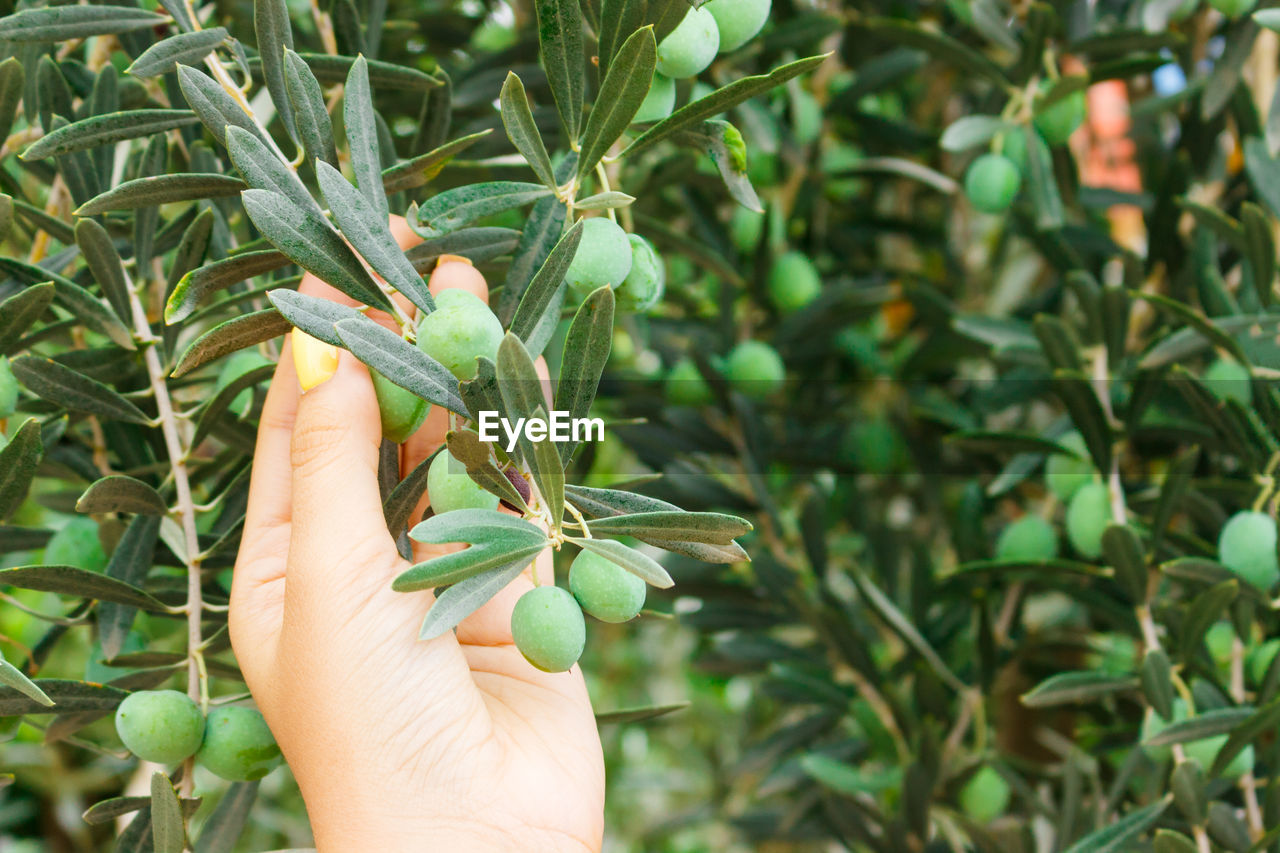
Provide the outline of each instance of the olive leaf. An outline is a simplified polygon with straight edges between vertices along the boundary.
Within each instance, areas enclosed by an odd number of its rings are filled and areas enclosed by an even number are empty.
[[[267,88],[274,106],[286,131],[295,142],[299,140],[293,107],[286,88],[285,50],[293,48],[293,36],[287,3],[283,0],[253,0],[253,18],[258,49]]]
[[[717,545],[729,545],[736,537],[752,531],[752,525],[739,517],[719,513],[671,511],[650,511],[605,517],[587,522],[587,527],[593,535],[634,536],[638,538],[657,537],[670,540],[696,542]]]
[[[501,117],[508,136],[514,146],[526,160],[537,176],[549,188],[555,190],[557,186],[551,161],[534,119],[522,81],[514,72],[508,72],[499,97]]]
[[[286,93],[293,108],[294,122],[298,137],[309,160],[322,160],[336,167],[338,163],[332,124],[319,83],[305,62],[299,55],[286,47],[284,72]]]
[[[76,511],[83,513],[99,513],[114,512],[137,513],[152,515],[165,515],[168,511],[167,505],[161,496],[152,486],[128,475],[109,475],[93,482],[76,502]]]
[[[5,447],[0,448],[0,519],[6,519],[14,513],[24,500],[43,452],[40,425],[36,419],[27,419],[19,427]]]
[[[426,153],[382,170],[382,179],[385,191],[391,193],[417,188],[430,182],[453,158],[491,133],[493,129],[484,129],[444,144]]]
[[[555,393],[554,409],[567,413],[571,419],[586,418],[596,394],[612,345],[615,297],[611,288],[602,287],[590,294],[577,311],[566,336],[561,370]],[[560,444],[559,449],[561,459],[566,462],[573,456],[577,443],[571,440]]]
[[[33,565],[0,570],[0,586],[10,586],[127,605],[149,611],[165,611],[165,605],[143,590],[133,585],[97,572],[66,565]]]
[[[394,333],[363,315],[338,321],[334,327],[343,346],[364,363],[375,369],[390,381],[429,402],[466,417],[466,408],[457,391],[457,379],[446,367]]]
[[[94,116],[70,123],[50,132],[26,148],[19,156],[24,160],[34,160],[65,155],[104,145],[139,138],[198,123],[200,119],[191,110],[177,109],[141,109]]]
[[[136,77],[156,77],[174,71],[179,64],[189,65],[200,62],[228,38],[228,31],[222,27],[213,27],[196,31],[180,33],[156,42],[146,49],[124,71]]]
[[[151,806],[150,810],[154,853],[181,853],[185,848],[185,829],[182,808],[173,785],[163,772],[154,772],[151,781]]]
[[[275,250],[260,250],[243,252],[199,267],[183,275],[171,293],[165,307],[165,321],[171,324],[187,319],[208,296],[251,278],[281,268],[289,263],[289,257]]]
[[[533,559],[520,556],[512,559],[509,563],[455,583],[437,595],[420,628],[419,640],[429,640],[444,635],[490,600],[518,577]]]
[[[273,307],[235,317],[220,324],[206,332],[190,344],[180,357],[171,372],[171,377],[180,377],[229,354],[280,336],[289,331],[291,323]]]
[[[79,216],[90,216],[110,211],[128,210],[185,201],[194,201],[236,195],[247,186],[243,181],[231,176],[219,174],[177,173],[139,178],[124,182],[94,197],[75,210]]]
[[[319,214],[320,208],[294,171],[289,168],[264,145],[257,134],[232,125],[227,127],[225,142],[230,159],[250,187],[273,192],[282,196],[305,210]]]
[[[490,510],[457,510],[432,517],[413,528],[409,535],[414,540],[431,544],[462,542],[470,544],[469,548],[434,558],[411,567],[396,578],[392,589],[403,592],[454,584],[488,571],[500,570],[520,561],[527,565],[550,544],[544,532],[534,525],[516,517]]]
[[[581,142],[581,151],[577,169],[580,182],[591,173],[609,149],[628,128],[648,92],[653,75],[657,52],[653,29],[649,26],[636,31],[624,42],[611,62],[586,123]]]
[[[367,59],[360,55],[352,65],[346,81],[346,95],[344,99],[344,119],[352,168],[358,188],[380,221],[385,222],[388,216],[388,204],[383,185],[381,160],[373,109],[373,97],[369,79]]]
[[[11,663],[0,656],[0,684],[14,690],[42,706],[52,707],[55,703],[42,689]]]
[[[674,583],[667,571],[656,561],[639,551],[614,540],[590,538],[565,537],[584,550],[600,555],[640,578],[650,585],[662,589],[671,588]]]
[[[557,242],[523,291],[510,323],[510,332],[524,341],[531,354],[540,354],[549,341],[551,333],[559,321],[560,307],[565,297],[566,285],[564,279],[582,238],[583,225],[580,220]]]
[[[288,290],[277,289],[268,291],[267,297],[277,309],[290,323],[313,337],[335,346],[345,346],[335,327],[338,322],[363,318],[355,308],[323,298]]]
[[[129,423],[146,424],[151,420],[136,405],[109,386],[82,374],[53,360],[32,355],[23,355],[10,362],[13,373],[25,387],[41,398],[69,410],[83,412]]]
[[[58,713],[86,711],[113,711],[127,695],[127,691],[114,687],[62,679],[36,679],[33,683],[53,704]],[[49,713],[49,706],[45,701],[33,698],[10,686],[0,687],[0,717],[19,716],[30,714]]]
[[[435,237],[457,229],[480,218],[527,205],[550,194],[551,190],[541,185],[524,182],[497,181],[463,186],[436,194],[417,210],[417,230],[422,237]]]
[[[0,40],[17,43],[30,42],[60,42],[102,35],[114,35],[157,26],[166,22],[166,17],[136,8],[112,5],[62,5],[43,8],[26,9],[0,19]]]
[[[54,299],[55,289],[52,281],[28,287],[0,302],[0,355],[9,353],[22,334],[45,313]]]
[[[577,141],[581,123],[584,89],[583,44],[581,10],[577,0],[536,0],[535,5],[543,67],[546,73],[553,97],[570,141]]]

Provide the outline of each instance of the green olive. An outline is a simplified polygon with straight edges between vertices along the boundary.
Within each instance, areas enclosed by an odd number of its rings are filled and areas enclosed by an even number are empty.
[[[987,153],[977,158],[970,166],[966,174],[964,183],[966,196],[975,209],[988,214],[996,214],[1008,210],[1021,187],[1021,177],[1014,163],[1004,155]]]
[[[417,431],[427,416],[430,406],[424,401],[411,392],[392,382],[376,370],[369,369],[378,404],[384,438],[396,444],[401,444]]]
[[[1045,486],[1062,501],[1069,501],[1079,488],[1091,481],[1094,477],[1094,466],[1083,437],[1077,432],[1070,432],[1058,439],[1058,444],[1069,450],[1075,452],[1076,456],[1055,453],[1048,457],[1045,467]]]
[[[673,366],[665,381],[666,398],[675,405],[698,406],[709,404],[713,399],[710,387],[694,362],[691,358],[684,358]]]
[[[670,115],[674,108],[676,96],[676,85],[674,80],[659,73],[655,72],[649,89],[632,120],[637,123],[644,123],[661,121]]]
[[[818,297],[822,290],[822,283],[817,271],[809,257],[798,251],[789,251],[776,258],[769,272],[766,284],[767,291],[774,305],[783,314],[795,312],[806,306]]]
[[[281,763],[281,752],[261,713],[254,709],[236,706],[212,708],[206,720],[203,743],[197,757],[198,762],[216,776],[229,781],[249,781],[260,779]]]
[[[1280,578],[1280,566],[1277,559],[1277,528],[1275,520],[1264,513],[1252,511],[1240,511],[1230,518],[1221,531],[1218,542],[1219,560],[1223,565],[1260,589],[1266,591],[1270,590]]]
[[[1084,90],[1077,89],[1046,107],[1038,107],[1032,123],[1049,145],[1060,145],[1066,143],[1075,130],[1083,123],[1087,108]],[[1052,85],[1048,80],[1040,88],[1041,98],[1047,94]]]
[[[117,733],[127,749],[143,760],[166,765],[176,764],[195,754],[201,745],[204,731],[204,720],[199,708],[187,695],[173,690],[147,690],[130,693],[116,709],[115,724]]]
[[[108,558],[100,540],[98,524],[89,517],[75,517],[70,520],[49,539],[44,550],[43,562],[48,565],[66,565],[97,572],[104,571],[108,562]]]
[[[666,272],[662,259],[649,241],[640,235],[627,234],[632,250],[632,262],[630,271],[616,290],[615,295],[619,309],[638,313],[647,311],[655,306],[661,299],[665,290]]]
[[[569,592],[554,586],[541,586],[528,591],[519,598],[513,610],[511,620],[512,637],[517,648],[534,667],[547,672],[561,672],[570,669],[580,657],[585,645],[585,621],[580,606]]]
[[[715,20],[718,32],[719,52],[724,53],[736,50],[745,44],[759,33],[768,19],[771,7],[771,0],[708,0],[703,7],[709,11]]]
[[[420,350],[445,366],[460,380],[467,380],[476,376],[478,356],[494,360],[504,334],[501,323],[486,304],[474,294],[458,289],[445,289],[435,297],[436,310],[422,318],[417,330],[417,345]]]
[[[774,348],[760,341],[748,340],[740,343],[732,350],[725,363],[725,374],[732,388],[750,398],[760,400],[766,399],[782,388],[786,377],[786,369],[782,359]]]
[[[989,823],[1005,812],[1009,805],[1011,790],[1009,784],[1000,773],[988,765],[984,765],[972,775],[961,789],[959,795],[959,805],[968,816],[979,823]]]
[[[1067,508],[1066,519],[1067,536],[1074,549],[1082,556],[1090,560],[1098,558],[1102,551],[1102,536],[1112,519],[1110,495],[1106,486],[1098,481],[1084,485],[1076,491]]]
[[[630,272],[633,260],[632,244],[624,230],[606,217],[594,217],[584,221],[580,243],[566,273],[565,279],[579,298],[584,298],[596,289],[606,286],[618,288]]]
[[[436,515],[462,509],[483,509],[496,510],[500,501],[498,496],[487,491],[477,484],[466,472],[465,467],[452,456],[447,449],[441,449],[428,469],[427,487],[432,509]]]
[[[1058,541],[1057,532],[1049,522],[1039,516],[1029,514],[1023,516],[1006,527],[998,537],[995,548],[995,559],[1003,561],[1034,562],[1055,559],[1058,555]]]
[[[584,611],[603,622],[614,623],[626,622],[635,617],[644,605],[647,589],[643,580],[602,556],[583,549],[577,556],[571,565],[568,579],[570,591]]]
[[[1248,367],[1228,358],[1220,358],[1212,363],[1205,372],[1203,378],[1204,382],[1213,393],[1222,400],[1236,400],[1247,408],[1252,405],[1252,394],[1251,373]]]
[[[719,48],[719,34],[715,17],[704,7],[690,9],[677,27],[659,43],[657,50],[656,71],[669,78],[680,79],[695,76],[709,66]]]

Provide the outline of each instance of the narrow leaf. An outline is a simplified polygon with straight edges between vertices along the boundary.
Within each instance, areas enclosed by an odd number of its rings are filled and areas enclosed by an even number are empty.
[[[171,324],[179,322],[189,317],[206,297],[245,280],[281,268],[289,263],[289,257],[272,249],[239,253],[205,265],[184,274],[170,295],[165,308],[165,321]]]
[[[289,331],[292,325],[274,307],[239,316],[220,324],[202,335],[185,350],[170,374],[176,378],[229,354],[280,336]]]
[[[63,565],[36,565],[0,570],[0,585],[55,593],[70,596],[124,604],[150,611],[163,611],[165,606],[149,594],[135,586],[94,571]]]
[[[551,190],[539,184],[501,181],[468,185],[444,191],[435,195],[418,209],[419,233],[425,237],[433,237],[452,231],[477,219],[526,205],[551,194]]]
[[[510,324],[510,332],[530,344],[541,342],[544,347],[548,338],[546,327],[554,328],[559,322],[558,302],[562,301],[565,287],[564,278],[580,244],[584,225],[579,221],[560,239],[525,289]],[[541,347],[532,347],[540,351]]]
[[[188,109],[140,109],[90,117],[63,126],[47,134],[25,149],[20,156],[22,160],[34,160],[64,155],[103,145],[149,136],[169,130],[198,123],[197,115]]]
[[[129,283],[125,273],[122,260],[110,236],[102,225],[91,219],[82,219],[76,223],[75,238],[88,267],[117,315],[123,321],[129,321],[131,317],[131,307],[129,293]]]
[[[288,199],[301,208],[316,215],[312,218],[320,219],[320,208],[294,171],[289,168],[261,141],[258,135],[235,126],[227,126],[225,144],[230,158],[237,169],[251,187],[276,193]]]
[[[9,662],[0,657],[0,684],[5,685],[44,707],[52,707],[55,703],[46,693],[23,673]]]
[[[197,31],[182,33],[157,41],[140,54],[126,70],[128,74],[141,78],[161,76],[175,70],[178,64],[192,65],[200,62],[228,38],[228,31],[222,27],[213,27]]]
[[[468,148],[491,133],[492,129],[485,129],[446,143],[427,153],[385,169],[382,173],[382,179],[385,191],[390,194],[423,186],[434,179],[449,161]]]
[[[508,565],[461,581],[449,587],[437,596],[422,624],[419,635],[419,640],[429,640],[444,635],[486,603],[518,577],[529,564],[522,559],[515,559]]]
[[[213,812],[205,822],[195,845],[195,853],[231,853],[245,826],[258,792],[259,780],[248,782],[235,782],[230,785]]]
[[[293,35],[286,0],[253,0],[253,16],[257,45],[267,89],[277,112],[287,133],[296,142],[299,138],[294,117],[293,107],[286,88],[285,71],[285,49],[293,49]]]
[[[77,512],[89,514],[116,512],[152,515],[166,515],[169,509],[160,494],[150,485],[128,475],[111,475],[97,480],[89,486],[77,501],[76,506]]]
[[[541,58],[553,96],[570,141],[577,141],[581,122],[584,88],[584,56],[580,0],[535,0]]]
[[[5,447],[0,448],[0,519],[6,519],[13,514],[24,501],[31,482],[43,453],[40,424],[38,420],[31,418],[23,422]]]
[[[14,374],[24,386],[43,399],[73,411],[80,411],[130,423],[147,424],[151,420],[130,401],[109,386],[83,375],[51,359],[25,354],[13,360],[10,364]]]
[[[126,696],[127,692],[118,688],[78,681],[54,679],[36,679],[34,683],[54,704],[58,713],[89,711],[113,711]],[[49,713],[48,706],[45,702],[34,699],[11,687],[0,687],[0,717],[45,713]]]
[[[112,554],[105,572],[107,576],[139,588],[145,582],[153,562],[162,520],[159,515],[139,515],[130,522]],[[134,623],[137,609],[129,605],[110,602],[100,602],[97,616],[98,636],[105,657],[109,660],[120,654],[125,640]]]
[[[656,61],[656,43],[651,25],[636,31],[627,39],[611,62],[587,121],[582,139],[578,170],[579,181],[589,175],[614,143],[622,136],[633,120],[650,87]]]
[[[182,853],[185,847],[185,829],[181,805],[174,787],[164,772],[155,772],[151,780],[151,814],[153,847],[154,853]]]
[[[377,370],[389,380],[429,402],[466,417],[468,413],[457,391],[458,380],[446,367],[404,340],[398,335],[366,317],[340,320],[335,326],[342,344],[364,363]]]
[[[266,294],[271,302],[290,323],[313,337],[335,346],[345,347],[335,328],[336,323],[345,320],[358,320],[364,316],[355,309],[323,298],[288,290],[279,289],[270,291]]]
[[[0,303],[0,354],[7,354],[26,331],[48,308],[52,302],[55,294],[55,288],[52,281],[24,288]]]
[[[312,161],[319,159],[336,166],[338,162],[332,125],[320,85],[305,62],[294,51],[285,49],[285,82],[287,95],[293,107],[295,127],[307,157]]]
[[[556,182],[551,161],[534,119],[522,81],[514,72],[509,72],[500,93],[500,110],[503,123],[509,138],[519,153],[523,156],[540,180],[549,188],[556,189]]]
[[[124,182],[96,196],[77,209],[75,213],[80,216],[92,216],[109,211],[134,209],[177,202],[202,200],[236,195],[247,186],[244,182],[232,176],[215,173],[180,173],[140,178]]]
[[[571,419],[584,418],[588,415],[610,352],[613,334],[614,298],[612,289],[606,286],[591,293],[577,311],[566,336],[560,376],[556,390],[554,408],[567,413]],[[571,440],[559,446],[560,458],[567,462],[576,450],[577,443]]]
[[[20,43],[27,42],[60,42],[102,35],[113,35],[162,25],[168,20],[164,17],[135,7],[109,5],[61,5],[35,9],[27,9],[0,19],[0,41]]]
[[[662,589],[671,588],[674,583],[667,571],[656,561],[639,551],[614,540],[567,537],[581,548],[604,557],[653,586]]]
[[[344,101],[344,119],[352,168],[357,186],[381,221],[387,221],[389,211],[382,178],[382,165],[373,108],[373,97],[368,74],[368,63],[361,55],[353,63],[347,78]]]

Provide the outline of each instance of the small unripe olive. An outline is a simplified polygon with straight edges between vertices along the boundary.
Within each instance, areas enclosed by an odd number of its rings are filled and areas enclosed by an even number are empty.
[[[1086,102],[1084,90],[1078,89],[1048,106],[1038,109],[1032,123],[1049,145],[1058,145],[1066,143],[1074,131],[1083,123],[1086,112]],[[1041,96],[1046,95],[1052,84],[1047,81],[1041,86]]]
[[[1257,4],[1257,0],[1209,0],[1209,5],[1225,16],[1232,19],[1237,18],[1253,10]]]
[[[227,358],[224,362],[214,387],[219,391],[246,374],[256,369],[274,364],[257,350],[239,350]],[[252,402],[253,388],[246,388],[234,397],[230,409],[237,414],[243,416]]]
[[[666,118],[673,112],[676,96],[675,80],[655,72],[652,79],[650,87],[646,95],[632,120],[637,123],[656,122]]]
[[[614,222],[605,217],[594,217],[584,221],[581,239],[574,257],[567,270],[565,279],[580,298],[584,298],[602,286],[619,287],[631,271],[633,252],[631,243],[626,232]]]
[[[0,420],[10,417],[16,409],[19,395],[19,384],[11,369],[9,361],[6,357],[0,356]]]
[[[786,370],[782,359],[774,348],[760,341],[748,340],[738,344],[729,355],[725,364],[725,375],[733,388],[748,397],[760,400],[766,399],[778,391],[785,382]]]
[[[115,714],[115,725],[117,733],[127,749],[143,760],[166,765],[176,764],[195,754],[201,745],[204,729],[204,720],[198,706],[185,694],[172,690],[151,690],[133,692],[120,703]]]
[[[1205,644],[1211,658],[1219,666],[1229,666],[1236,632],[1228,620],[1222,620],[1211,625],[1204,635]]]
[[[541,586],[525,592],[515,604],[510,625],[515,646],[534,667],[547,672],[561,672],[570,669],[579,658],[585,646],[585,621],[580,606],[569,592],[554,586]]]
[[[806,306],[820,295],[822,288],[822,283],[817,271],[812,262],[806,255],[798,251],[789,251],[776,258],[770,270],[766,283],[767,291],[771,300],[781,313],[791,313]]]
[[[616,290],[615,295],[619,309],[634,312],[645,312],[659,302],[664,292],[666,279],[666,271],[662,259],[648,240],[638,234],[627,234],[632,250],[632,262],[630,271]]]
[[[427,486],[431,506],[436,515],[461,509],[497,509],[500,498],[479,486],[467,473],[463,465],[452,457],[447,449],[441,449],[428,469]]]
[[[1000,773],[990,766],[984,765],[973,774],[959,792],[959,805],[968,816],[979,823],[988,823],[1003,814],[1009,805],[1011,789],[1008,783]]]
[[[771,0],[709,0],[703,8],[707,9],[714,18],[717,26],[719,39],[719,52],[724,53],[736,50],[758,34],[767,20],[771,9]]]
[[[966,174],[964,183],[966,196],[975,209],[989,214],[1000,213],[1008,209],[1021,186],[1021,177],[1013,162],[1003,155],[987,153],[977,158],[970,166]]]
[[[755,253],[761,237],[765,223],[766,213],[754,211],[736,204],[729,223],[729,238],[737,250],[745,255],[751,255]]]
[[[714,58],[719,48],[719,33],[715,18],[704,6],[696,9],[690,8],[678,26],[657,45],[656,71],[669,78],[680,79],[695,76],[707,67]]]
[[[1066,526],[1068,539],[1078,553],[1088,559],[1096,559],[1102,553],[1102,536],[1112,519],[1110,496],[1106,485],[1094,481],[1079,488],[1071,499],[1066,514]]]
[[[197,757],[198,762],[216,776],[229,781],[249,781],[260,779],[281,763],[281,752],[261,713],[254,709],[236,706],[212,708],[206,720],[203,743]]]
[[[1267,592],[1280,578],[1280,566],[1277,559],[1277,528],[1275,520],[1262,512],[1242,511],[1231,517],[1221,531],[1218,543],[1220,563],[1260,589]]]
[[[842,440],[841,455],[843,459],[865,473],[877,475],[885,475],[901,469],[907,460],[907,451],[899,431],[888,418],[881,414],[872,417],[858,420],[849,427]]]
[[[995,559],[1003,561],[1013,561],[1028,562],[1050,560],[1058,557],[1058,543],[1057,532],[1049,522],[1039,516],[1029,514],[1023,516],[1006,527],[998,537],[995,549]]]
[[[436,310],[422,318],[417,330],[417,345],[420,350],[445,366],[460,380],[469,380],[477,374],[477,357],[495,358],[504,334],[501,323],[486,304],[474,294],[458,289],[449,288],[442,291],[435,297]]]
[[[813,94],[806,90],[800,89],[791,101],[792,124],[792,133],[794,140],[804,146],[818,139],[821,134],[823,125],[823,109]]]
[[[635,617],[644,605],[647,589],[643,580],[602,556],[583,549],[571,564],[568,580],[571,592],[584,611],[603,622],[614,623],[626,622]]]
[[[1028,131],[1024,128],[1020,127],[1003,135],[1003,139],[1001,153],[1011,161],[1025,180],[1029,174],[1029,168],[1027,144]],[[1038,131],[1032,127],[1029,132],[1034,146],[1039,151],[1039,159],[1043,162],[1047,162],[1052,156],[1048,145]]]
[[[97,572],[103,571],[107,564],[108,558],[99,538],[98,524],[88,517],[75,517],[70,520],[49,539],[44,550],[43,562],[48,565],[66,565]]]
[[[392,382],[376,370],[369,369],[378,404],[384,438],[396,444],[403,443],[418,430],[427,416],[429,405],[414,394]]]
[[[1069,501],[1078,489],[1092,480],[1094,473],[1093,463],[1083,437],[1077,432],[1071,432],[1058,439],[1058,444],[1076,453],[1077,457],[1058,453],[1048,456],[1045,467],[1045,486],[1062,501]]]
[[[1204,771],[1208,770],[1227,741],[1229,735],[1223,734],[1181,744],[1186,758],[1196,760]],[[1189,719],[1187,704],[1182,697],[1174,698],[1172,719],[1166,721],[1152,709],[1148,708],[1141,728],[1140,737],[1144,742],[1158,735],[1174,723]],[[1237,778],[1254,767],[1253,746],[1246,746],[1223,771],[1222,778]],[[1160,761],[1168,759],[1172,749],[1168,744],[1142,747],[1153,760]]]
[[[665,381],[666,398],[675,405],[698,406],[710,403],[713,398],[710,388],[705,379],[692,359],[686,357],[673,366]]]
[[[1221,358],[1211,364],[1206,370],[1203,378],[1205,383],[1212,392],[1222,400],[1236,400],[1246,407],[1250,406],[1252,402],[1251,372],[1248,368],[1231,359]]]

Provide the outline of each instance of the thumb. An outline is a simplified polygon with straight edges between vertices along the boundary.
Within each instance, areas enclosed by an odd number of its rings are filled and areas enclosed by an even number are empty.
[[[379,410],[368,370],[352,355],[294,329],[291,348],[303,393],[298,402],[291,444],[293,510],[289,564],[286,581],[286,612],[295,604],[314,607],[316,595],[332,596],[386,586],[400,561],[383,516],[377,476],[381,430]]]

